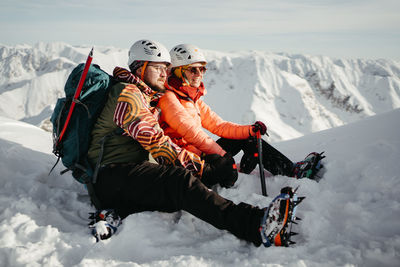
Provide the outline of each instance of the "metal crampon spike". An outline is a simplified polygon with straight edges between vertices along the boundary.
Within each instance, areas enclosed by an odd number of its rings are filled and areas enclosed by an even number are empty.
[[[297,197],[299,198],[295,201],[294,202],[294,206],[296,206],[302,202],[305,198],[306,197]]]

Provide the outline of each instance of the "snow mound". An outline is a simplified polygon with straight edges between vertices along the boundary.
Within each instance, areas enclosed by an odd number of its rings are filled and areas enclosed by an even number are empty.
[[[397,266],[400,261],[400,228],[398,222],[400,218],[400,180],[397,163],[400,156],[400,108],[352,124],[307,135],[301,138],[272,144],[294,160],[300,160],[312,151],[325,151],[325,175],[319,183],[307,179],[299,180],[281,176],[267,177],[268,198],[262,197],[258,175],[240,175],[237,183],[233,189],[215,188],[220,194],[236,202],[244,201],[262,207],[266,206],[283,186],[299,186],[299,195],[307,196],[298,209],[298,214],[303,220],[293,229],[301,234],[294,239],[299,243],[291,248],[274,247],[268,248],[254,246],[238,239],[226,232],[218,230],[185,212],[172,213],[146,212],[132,215],[125,219],[117,234],[107,241],[96,243],[87,230],[88,197],[83,187],[68,174],[60,176],[61,164],[48,176],[48,173],[57,158],[50,154],[52,144],[50,134],[32,125],[6,118],[0,116],[0,206],[5,208],[0,211],[0,260],[4,266],[93,266],[97,265],[118,266],[124,265],[135,266],[325,266]]]

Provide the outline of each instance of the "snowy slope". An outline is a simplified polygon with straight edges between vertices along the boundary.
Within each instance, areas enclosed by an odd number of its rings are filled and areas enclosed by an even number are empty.
[[[112,239],[97,244],[91,239],[86,227],[86,215],[91,209],[87,203],[88,199],[83,188],[68,174],[60,176],[61,165],[48,177],[48,172],[56,158],[49,153],[51,145],[51,134],[31,125],[0,116],[0,239],[0,261],[3,266],[152,266],[398,266],[400,246],[400,180],[397,161],[400,157],[400,108],[348,125],[307,135],[301,138],[273,144],[294,160],[302,159],[309,151],[326,151],[326,173],[319,183],[309,180],[296,180],[281,176],[267,178],[268,199],[261,195],[258,175],[240,175],[237,185],[231,189],[216,189],[224,196],[236,202],[245,201],[255,205],[264,206],[277,194],[280,188],[287,185],[300,186],[299,193],[308,197],[299,207],[298,214],[304,220],[295,228],[301,234],[296,237],[298,245],[288,248],[257,248],[236,238],[225,231],[218,230],[185,212],[169,214],[154,212],[146,212],[129,216]]]
[[[285,140],[313,132],[353,122],[365,117],[384,112],[400,107],[400,62],[389,60],[335,59],[322,56],[294,55],[252,51],[225,53],[214,51],[204,51],[208,60],[208,71],[205,76],[205,83],[208,93],[204,100],[224,119],[243,124],[253,123],[257,119],[267,123],[272,141]],[[0,46],[0,115],[38,125],[50,117],[57,97],[63,95],[63,87],[66,79],[73,66],[85,60],[91,47],[79,47],[61,43],[39,44],[32,46],[18,46],[14,47]],[[110,47],[95,47],[94,61],[110,74],[116,65],[126,67],[127,50]]]

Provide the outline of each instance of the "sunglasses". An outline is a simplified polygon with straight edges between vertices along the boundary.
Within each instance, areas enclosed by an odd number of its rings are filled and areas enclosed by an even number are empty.
[[[207,68],[206,70],[206,67],[202,66],[203,67],[188,67],[183,69],[186,70],[187,70],[193,74],[199,73],[198,72],[202,74],[206,72]]]

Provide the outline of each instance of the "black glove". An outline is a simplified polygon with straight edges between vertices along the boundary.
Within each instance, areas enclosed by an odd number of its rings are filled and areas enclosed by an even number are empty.
[[[260,121],[256,121],[252,126],[253,133],[254,132],[258,132],[259,130],[261,135],[267,134],[268,136],[267,131],[267,127],[264,123]]]
[[[234,160],[230,154],[226,153],[222,158],[220,155],[214,154],[207,155],[204,157],[205,163],[206,161],[203,171],[202,177],[202,181],[208,188],[218,183],[223,187],[227,188],[232,187],[238,178],[238,172],[236,168],[236,165]]]

